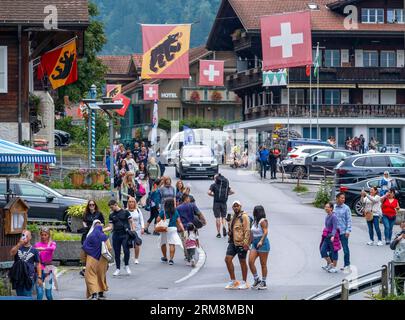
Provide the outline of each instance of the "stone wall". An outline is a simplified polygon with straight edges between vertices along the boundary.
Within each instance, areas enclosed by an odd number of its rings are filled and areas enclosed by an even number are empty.
[[[18,143],[18,123],[16,122],[1,122],[0,129],[0,139],[3,139],[11,142]],[[26,140],[30,140],[30,124],[28,123],[23,123],[22,126],[22,141]]]
[[[39,112],[41,116],[42,126],[39,132],[35,134],[35,138],[40,139],[44,139],[49,141],[48,147],[50,152],[54,152],[55,145],[54,144],[55,115],[55,108],[53,99],[47,91],[34,91],[34,94],[40,98],[41,100],[39,108]]]
[[[107,197],[110,197],[111,194],[110,191],[91,190],[73,189],[54,189],[58,192],[64,195],[75,197],[82,198],[89,200],[91,199],[95,200],[100,199]]]

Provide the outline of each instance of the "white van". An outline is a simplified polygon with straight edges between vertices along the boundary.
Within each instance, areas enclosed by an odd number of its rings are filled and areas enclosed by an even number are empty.
[[[225,142],[229,134],[223,131],[218,130],[204,129],[193,129],[195,144],[201,144],[210,146],[213,151],[216,143],[220,144],[222,151]],[[160,160],[162,164],[169,165],[174,165],[174,159],[179,157],[180,150],[184,143],[184,130],[175,134],[167,145],[163,151],[160,156]]]

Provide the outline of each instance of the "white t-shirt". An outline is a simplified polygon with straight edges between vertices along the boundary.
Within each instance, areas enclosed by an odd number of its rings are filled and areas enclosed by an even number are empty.
[[[139,237],[141,237],[141,229],[144,228],[144,220],[143,215],[140,209],[139,208],[133,211],[127,210],[130,212],[133,222],[134,222],[136,231]]]
[[[129,170],[130,171],[135,173],[138,169],[138,166],[133,158],[132,158],[128,160],[126,158],[126,160]]]

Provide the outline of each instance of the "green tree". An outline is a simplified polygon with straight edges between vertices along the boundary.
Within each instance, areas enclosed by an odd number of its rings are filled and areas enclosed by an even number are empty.
[[[83,58],[78,61],[78,81],[67,86],[62,87],[58,89],[58,98],[56,102],[56,109],[62,111],[64,107],[64,103],[63,96],[69,96],[70,101],[77,102],[84,97],[87,97],[88,91],[91,85],[94,84],[97,86],[99,95],[101,94],[101,89],[105,84],[104,76],[107,71],[107,69],[97,57],[103,48],[107,41],[103,23],[95,19],[100,14],[96,4],[89,2],[88,8],[90,19],[90,23],[85,33],[84,38],[85,50]]]

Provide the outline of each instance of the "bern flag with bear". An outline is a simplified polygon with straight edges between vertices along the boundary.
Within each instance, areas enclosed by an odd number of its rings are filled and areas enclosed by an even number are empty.
[[[190,42],[191,24],[168,25],[142,25],[143,52],[142,69],[141,79],[189,79],[189,50]]]

